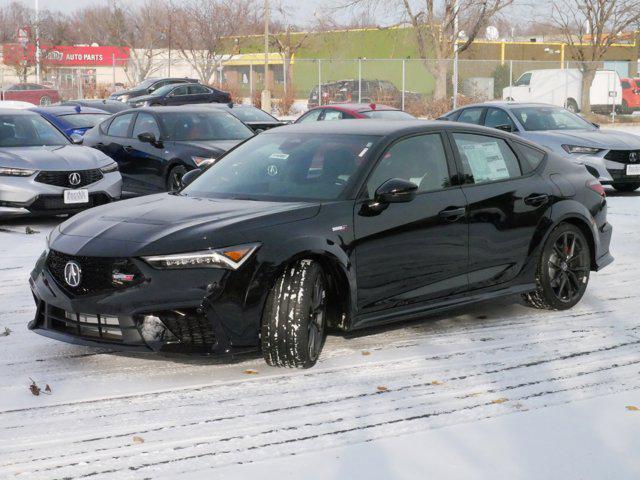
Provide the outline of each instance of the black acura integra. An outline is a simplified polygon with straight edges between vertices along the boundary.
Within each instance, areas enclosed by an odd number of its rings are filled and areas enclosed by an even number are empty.
[[[606,219],[606,199],[601,185],[585,170],[508,133],[470,125],[439,122],[351,121],[286,126],[260,134],[239,145],[195,179],[197,170],[184,179],[188,184],[181,192],[157,194],[99,207],[67,220],[50,234],[47,247],[29,278],[38,309],[29,327],[40,334],[74,343],[161,352],[176,351],[215,354],[261,349],[268,365],[310,368],[318,360],[327,328],[346,331],[422,316],[428,312],[511,294],[521,294],[526,302],[536,308],[567,309],[576,304],[585,292],[590,274],[613,261],[608,249],[612,230]]]

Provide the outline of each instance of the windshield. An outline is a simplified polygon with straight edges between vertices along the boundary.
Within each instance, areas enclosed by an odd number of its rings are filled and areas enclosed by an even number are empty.
[[[272,122],[277,121],[275,118],[263,111],[257,108],[245,107],[236,107],[231,110],[234,116],[244,122]]]
[[[201,112],[163,112],[160,116],[161,120],[164,125],[164,130],[170,134],[165,137],[167,140],[182,141],[190,141],[243,140],[255,134],[239,120],[233,116],[225,112]]]
[[[560,130],[596,130],[595,126],[581,117],[562,108],[558,107],[524,107],[522,108],[516,108],[512,110],[516,117],[527,131]]]
[[[58,146],[67,145],[70,143],[64,135],[39,115],[0,115],[0,147],[19,147],[42,146]]]
[[[359,112],[368,118],[374,119],[395,120],[412,120],[416,118],[404,111],[394,110],[373,110],[371,111]]]
[[[259,135],[231,151],[188,186],[182,193],[191,196],[289,201],[298,200],[333,200],[339,197],[358,171],[367,161],[367,153],[378,140],[375,136],[357,135],[270,133]]]
[[[63,115],[61,118],[75,128],[90,128],[94,126],[98,123],[111,116],[107,114],[70,114],[68,115]]]

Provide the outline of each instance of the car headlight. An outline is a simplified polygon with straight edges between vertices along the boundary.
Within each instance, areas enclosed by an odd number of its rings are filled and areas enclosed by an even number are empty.
[[[122,102],[127,102],[129,99],[129,95],[123,95],[117,98],[117,99]]]
[[[574,154],[596,154],[602,150],[602,149],[594,147],[581,146],[575,145],[569,145],[563,144],[562,147],[567,153]]]
[[[236,270],[245,263],[261,244],[256,243],[203,251],[166,255],[143,257],[143,260],[153,267],[159,269],[205,268],[223,268]]]
[[[16,176],[25,177],[33,175],[37,170],[29,169],[12,168],[6,167],[0,167],[0,176]]]
[[[104,174],[113,172],[118,171],[118,164],[115,162],[112,163],[107,165],[108,166],[102,167],[100,169],[103,174],[104,172]]]
[[[208,157],[192,156],[192,160],[193,160],[197,167],[202,167],[210,165],[214,163],[217,159],[218,158],[212,157]]]

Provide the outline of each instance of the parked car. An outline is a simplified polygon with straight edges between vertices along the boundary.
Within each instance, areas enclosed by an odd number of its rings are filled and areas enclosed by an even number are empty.
[[[0,114],[0,217],[29,214],[50,214],[73,213],[90,207],[108,203],[121,197],[122,180],[116,163],[104,154],[88,147],[73,145],[69,138],[38,114],[27,110],[15,110],[1,109]]]
[[[269,365],[308,368],[318,361],[327,327],[347,331],[421,317],[427,313],[518,293],[533,307],[565,311],[578,303],[585,292],[590,274],[614,261],[609,252],[611,233],[603,187],[583,169],[519,137],[482,127],[444,122],[392,122],[371,120],[290,125],[266,131],[233,149],[194,180],[198,172],[188,173],[191,183],[177,194],[160,194],[103,207],[68,220],[51,233],[47,250],[38,261],[29,279],[37,307],[30,329],[59,340],[124,350],[200,352],[213,355],[260,349]]]
[[[127,102],[131,99],[142,96],[148,95],[165,86],[172,84],[197,83],[199,80],[187,78],[148,78],[130,89],[126,90],[120,90],[110,95],[109,99],[123,102]]]
[[[322,104],[325,105],[331,103],[335,97],[339,88],[340,82],[328,82],[320,85],[322,100]],[[316,84],[310,91],[309,98],[307,104],[307,108],[310,109],[319,106],[319,100],[320,96],[318,91],[318,87]]]
[[[231,102],[231,97],[229,93],[214,88],[199,84],[187,84],[177,85],[167,85],[156,90],[151,94],[138,97],[128,102],[130,106],[135,108],[145,106],[170,106],[191,104],[214,103],[227,103]]]
[[[116,100],[94,99],[77,99],[75,100],[68,100],[59,102],[58,105],[67,106],[75,106],[95,108],[111,113],[117,113],[130,108],[129,104]]]
[[[60,95],[57,89],[50,87],[33,83],[17,83],[5,89],[0,92],[0,100],[13,100],[27,102],[36,105],[48,105],[60,101]]]
[[[72,139],[76,138],[77,140],[97,124],[109,117],[111,114],[103,110],[92,108],[85,108],[78,106],[47,106],[49,107],[32,108],[32,111],[37,112]]]
[[[386,105],[368,104],[349,103],[347,104],[334,104],[317,107],[311,109],[297,119],[294,123],[300,123],[320,121],[326,121],[352,119],[373,119],[396,120],[415,120],[415,117],[408,113],[398,109]]]
[[[281,121],[271,115],[263,110],[249,105],[235,105],[231,103],[226,104],[222,103],[211,103],[207,106],[225,111],[236,117],[255,132],[257,133],[287,124],[290,122]]]
[[[606,130],[565,109],[551,105],[504,102],[492,102],[482,104],[468,105],[445,114],[439,119],[482,125],[510,132],[543,146],[554,152],[586,167],[588,171],[604,185],[611,185],[618,191],[632,191],[640,188],[640,136],[617,130]]]
[[[511,101],[544,103],[564,107],[575,113],[579,112],[582,108],[581,102],[582,88],[582,72],[578,69],[543,69],[524,72],[513,85],[504,88],[502,98]],[[611,113],[614,108],[620,113],[622,106],[622,89],[619,76],[615,71],[607,70],[597,70],[590,89],[590,103],[592,111],[603,113]]]
[[[122,112],[113,116],[86,133],[83,144],[100,150],[118,163],[124,182],[125,194],[145,194],[164,191],[173,191],[181,188],[181,178],[188,171],[215,161],[225,152],[240,142],[252,136],[253,132],[235,117],[223,111],[215,111],[205,106],[193,106],[189,108],[183,107],[148,107]]]
[[[636,80],[632,78],[621,78],[622,98],[622,102],[621,113],[629,114],[640,109],[640,88],[637,84]]]

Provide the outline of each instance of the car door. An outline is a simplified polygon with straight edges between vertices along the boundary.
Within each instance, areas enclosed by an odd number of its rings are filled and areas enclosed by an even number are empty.
[[[123,190],[128,190],[130,185],[128,153],[125,148],[129,141],[129,132],[136,113],[133,112],[116,115],[106,128],[106,132],[98,138],[98,142],[91,146],[100,150],[117,162],[123,178]]]
[[[210,102],[214,100],[213,90],[212,90],[205,86],[198,84],[189,84],[188,87],[188,103],[206,103]]]
[[[540,177],[535,169],[545,156],[544,152],[528,146],[516,147],[517,144],[500,137],[462,131],[450,133],[452,142],[463,181],[462,191],[466,197],[469,226],[469,283],[471,289],[488,287],[513,280],[522,270],[540,223],[545,221],[545,215],[549,206],[552,192],[549,183]],[[538,154],[539,160],[536,165],[525,156],[524,149],[529,150],[528,157]]]
[[[175,88],[169,93],[166,95],[164,103],[166,105],[180,105],[185,104],[189,102],[188,85],[180,85]]]
[[[355,204],[354,216],[357,293],[357,307],[360,314],[383,314],[387,310],[419,304],[464,291],[468,288],[466,271],[467,265],[468,232],[465,212],[466,202],[460,186],[453,186],[455,170],[451,151],[442,133],[435,132],[405,137],[395,142],[387,149],[370,175],[362,192]],[[375,192],[383,183],[392,178],[408,180],[418,185],[417,195],[409,203],[391,203],[377,213],[370,212],[371,201],[375,202]]]
[[[148,112],[139,112],[135,120],[130,140],[126,146],[127,154],[127,169],[131,191],[138,193],[152,193],[166,190],[165,171],[166,163],[162,143],[155,143],[143,142],[137,136],[144,133],[152,133],[155,139],[160,140],[162,136],[159,125],[154,115]]]

